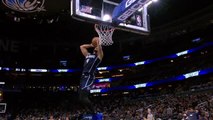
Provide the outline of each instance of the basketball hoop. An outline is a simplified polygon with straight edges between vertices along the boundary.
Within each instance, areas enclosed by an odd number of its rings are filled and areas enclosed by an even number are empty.
[[[107,46],[109,46],[113,44],[112,36],[115,29],[113,26],[106,25],[102,24],[95,24],[95,29],[99,36],[100,41],[100,45]]]

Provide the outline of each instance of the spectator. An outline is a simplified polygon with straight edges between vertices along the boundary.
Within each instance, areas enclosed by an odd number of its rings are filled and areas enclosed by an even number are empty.
[[[187,112],[187,119],[190,120],[198,120],[199,119],[197,114],[195,110],[194,111],[193,107],[189,107],[189,110]]]
[[[154,117],[154,115],[152,113],[150,108],[147,109],[147,114],[145,118],[143,119],[146,120],[155,120]]]

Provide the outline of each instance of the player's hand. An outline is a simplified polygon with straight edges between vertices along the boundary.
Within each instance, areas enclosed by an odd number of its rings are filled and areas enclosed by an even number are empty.
[[[97,39],[97,45],[101,45],[99,44],[100,42],[99,43],[100,39],[100,37],[98,41]]]
[[[89,45],[92,47],[94,47],[92,43]]]

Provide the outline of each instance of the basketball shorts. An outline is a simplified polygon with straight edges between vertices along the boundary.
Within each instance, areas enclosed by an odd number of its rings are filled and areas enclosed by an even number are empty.
[[[94,82],[95,78],[95,76],[94,75],[86,74],[82,74],[80,82],[80,89],[82,90],[89,91],[91,88]]]

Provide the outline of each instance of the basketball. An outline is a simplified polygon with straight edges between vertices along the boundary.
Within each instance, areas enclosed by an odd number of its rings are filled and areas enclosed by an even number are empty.
[[[94,37],[92,40],[92,43],[91,44],[95,47],[97,47],[99,38],[98,37]]]

